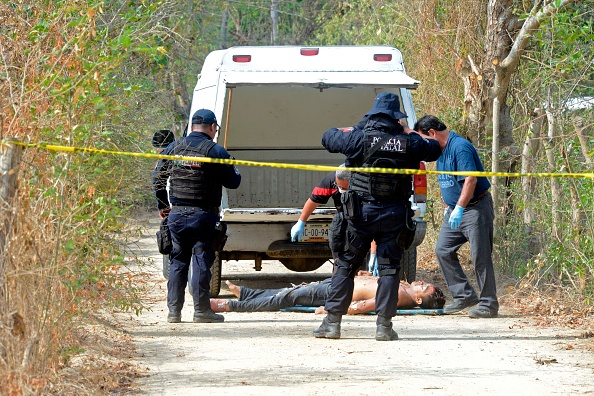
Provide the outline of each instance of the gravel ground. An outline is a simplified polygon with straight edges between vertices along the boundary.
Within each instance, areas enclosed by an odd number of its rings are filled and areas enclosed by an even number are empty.
[[[145,303],[151,308],[138,316],[120,315],[136,346],[134,362],[147,370],[148,376],[140,380],[140,393],[150,395],[280,395],[369,395],[395,393],[401,395],[472,395],[481,394],[510,395],[594,394],[594,355],[590,350],[593,339],[583,338],[584,330],[537,326],[531,318],[519,316],[506,306],[501,308],[499,319],[469,319],[465,313],[433,316],[419,315],[394,317],[394,327],[400,337],[399,341],[379,342],[374,340],[375,316],[343,316],[341,340],[315,339],[311,331],[320,324],[322,317],[311,313],[283,312],[259,313],[226,313],[223,324],[192,324],[191,296],[187,294],[181,324],[166,323],[166,281],[161,274],[161,259],[156,249],[155,235],[159,219],[151,218],[145,235],[130,245],[131,253],[141,258],[147,264],[139,268],[152,286]],[[223,262],[223,278],[250,287],[283,287],[289,284],[321,279],[330,276],[331,266],[328,262],[314,272],[300,274],[288,271],[277,261],[264,261],[262,272],[253,271],[253,262]],[[234,298],[224,284],[220,298]],[[419,277],[436,275],[421,272]]]

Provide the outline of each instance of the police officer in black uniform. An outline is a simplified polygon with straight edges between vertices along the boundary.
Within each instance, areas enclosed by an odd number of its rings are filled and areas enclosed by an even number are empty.
[[[213,237],[216,223],[219,219],[219,208],[223,187],[234,189],[240,185],[241,177],[235,166],[200,162],[199,157],[207,157],[228,159],[233,157],[222,147],[212,141],[218,130],[217,119],[211,110],[201,109],[194,113],[190,133],[170,144],[161,154],[188,157],[197,157],[197,161],[160,159],[154,172],[153,180],[159,213],[161,218],[167,217],[173,244],[173,249],[170,255],[170,271],[167,285],[168,289],[167,303],[169,310],[167,321],[173,323],[181,323],[181,312],[184,302],[185,288],[188,281],[189,266],[193,264],[192,293],[194,304],[193,321],[202,323],[223,322],[224,316],[214,313],[210,307],[210,293],[211,267],[215,258],[215,252],[213,248]],[[169,200],[167,193],[167,179],[170,183]]]
[[[349,191],[343,194],[343,210],[348,220],[345,248],[337,254],[330,292],[325,307],[328,313],[319,328],[313,331],[316,338],[340,339],[340,326],[342,315],[346,314],[352,298],[355,275],[364,262],[372,240],[376,240],[379,276],[376,298],[377,326],[375,338],[379,341],[395,340],[399,337],[392,327],[392,317],[396,315],[398,296],[400,261],[403,251],[403,243],[399,243],[399,236],[412,221],[413,213],[409,199],[412,193],[412,179],[410,175],[352,172]],[[406,133],[398,120],[407,117],[400,110],[399,97],[392,93],[384,92],[377,95],[372,109],[366,115],[370,118],[362,129],[356,127],[349,131],[332,128],[323,135],[322,144],[328,151],[342,153],[347,157],[345,163],[347,167],[369,167],[418,169],[420,161],[435,161],[441,154],[440,145],[413,132]]]

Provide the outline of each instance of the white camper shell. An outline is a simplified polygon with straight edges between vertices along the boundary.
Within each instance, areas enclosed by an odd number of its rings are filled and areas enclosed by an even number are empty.
[[[402,111],[408,115],[408,124],[412,126],[416,120],[410,90],[417,88],[418,82],[407,76],[400,51],[390,46],[336,46],[330,47],[262,46],[258,47],[235,47],[210,53],[206,58],[193,95],[190,115],[200,108],[211,109],[216,115],[222,128],[215,140],[236,158],[244,160],[293,164],[313,164],[337,166],[344,162],[344,155],[328,153],[321,145],[322,134],[331,127],[348,127],[356,124],[372,106],[378,92],[389,91],[400,96]],[[239,166],[243,181],[237,190],[225,190],[221,204],[221,216],[228,226],[228,240],[212,268],[211,295],[217,295],[220,289],[221,260],[255,260],[255,270],[261,270],[263,259],[279,260],[288,268],[295,271],[312,271],[332,257],[326,241],[328,226],[336,211],[330,200],[327,207],[319,207],[306,223],[307,233],[304,241],[297,243],[290,242],[290,232],[313,188],[325,176],[325,172],[266,167]],[[416,268],[416,247],[425,237],[425,224],[422,220],[425,208],[424,204],[416,205],[418,234],[414,245],[404,256],[402,266],[408,280],[414,279]]]

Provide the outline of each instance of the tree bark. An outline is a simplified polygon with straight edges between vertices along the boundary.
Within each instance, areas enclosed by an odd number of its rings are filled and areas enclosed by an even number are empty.
[[[277,45],[278,43],[278,14],[279,0],[271,0],[271,10],[272,30],[271,41],[273,45]]]
[[[493,118],[493,128],[492,151],[492,172],[499,172],[499,121],[499,109],[500,105],[498,97],[495,96],[493,106],[494,111]],[[493,199],[494,208],[496,212],[500,209],[500,194],[499,189],[498,176],[493,176],[491,179],[491,188]],[[498,222],[502,221],[502,217],[499,212],[496,216]]]
[[[580,250],[580,238],[584,231],[585,224],[587,224],[587,218],[584,210],[579,192],[575,179],[569,179],[569,187],[571,199],[572,219],[571,217],[574,241],[578,250]],[[567,172],[573,173],[574,170],[570,161],[569,160],[567,153],[571,153],[573,149],[573,142],[568,145],[567,150],[563,150],[563,155],[564,167]]]
[[[227,32],[228,26],[229,4],[229,0],[225,2],[225,6],[222,12],[221,26],[220,33],[220,39],[219,48],[222,49],[226,49],[227,47]]]
[[[528,248],[525,252],[524,259],[527,260],[535,256],[540,250],[540,236],[533,233],[533,224],[536,219],[533,205],[536,186],[536,179],[529,177],[522,177],[523,208],[524,228],[528,242]],[[533,112],[529,131],[525,139],[522,155],[521,168],[521,173],[530,173],[534,171],[534,166],[533,159],[538,156],[540,138],[543,121],[543,110],[537,107]]]
[[[0,219],[1,219],[0,226],[0,312],[6,312],[5,292],[4,287],[6,284],[6,273],[5,260],[8,256],[7,251],[7,244],[13,227],[14,199],[17,188],[18,174],[22,153],[22,147],[11,143],[7,143],[0,146]]]
[[[586,165],[592,165],[593,161],[589,153],[588,143],[588,139],[584,132],[590,128],[584,125],[583,119],[580,117],[576,117],[573,119],[573,123],[575,130],[576,134],[580,143],[582,153]]]
[[[169,72],[169,82],[171,87],[171,91],[174,96],[173,102],[173,106],[175,113],[181,116],[182,122],[185,126],[190,115],[189,114],[191,108],[191,104],[188,99],[189,97],[186,85],[182,78],[182,74],[174,71]]]
[[[561,189],[557,178],[552,177],[550,182],[551,186],[551,194],[552,200],[551,204],[552,216],[552,237],[558,240],[562,240],[559,229],[561,222],[559,207],[561,200]],[[545,147],[546,155],[549,167],[549,172],[553,173],[556,171],[555,158],[553,148],[554,150],[555,124],[555,119],[553,114],[548,110],[546,110],[548,126],[548,139],[545,140]]]

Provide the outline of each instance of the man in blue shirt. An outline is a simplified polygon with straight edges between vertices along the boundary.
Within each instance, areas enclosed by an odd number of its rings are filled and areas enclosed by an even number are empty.
[[[454,299],[453,303],[444,307],[444,313],[454,313],[478,304],[476,308],[469,311],[469,318],[492,318],[498,315],[499,304],[497,299],[495,277],[492,258],[493,240],[493,226],[494,216],[493,203],[489,190],[490,184],[486,177],[462,176],[439,174],[438,179],[442,197],[446,206],[444,218],[435,250],[443,276]],[[483,166],[476,150],[469,141],[452,131],[448,131],[444,123],[434,116],[425,114],[415,125],[414,129],[422,135],[439,142],[443,151],[436,163],[437,171],[484,171]],[[480,293],[478,297],[470,284],[460,264],[457,252],[462,245],[469,241],[475,274]]]
[[[206,157],[228,159],[233,158],[225,149],[213,142],[219,128],[214,113],[206,109],[200,109],[195,112],[192,118],[191,132],[185,137],[180,138],[169,145],[161,154],[197,158],[193,160],[177,160],[161,159],[154,170],[153,180],[160,218],[166,218],[171,233],[173,248],[170,254],[170,267],[167,303],[169,310],[167,320],[171,323],[180,323],[190,263],[193,267],[192,292],[194,307],[193,322],[203,323],[224,322],[224,316],[214,313],[210,307],[210,291],[211,269],[215,256],[213,239],[216,223],[219,219],[219,209],[223,187],[234,189],[240,185],[241,177],[235,166],[230,165],[201,162],[200,158]],[[168,178],[170,186],[167,195],[167,182]]]

